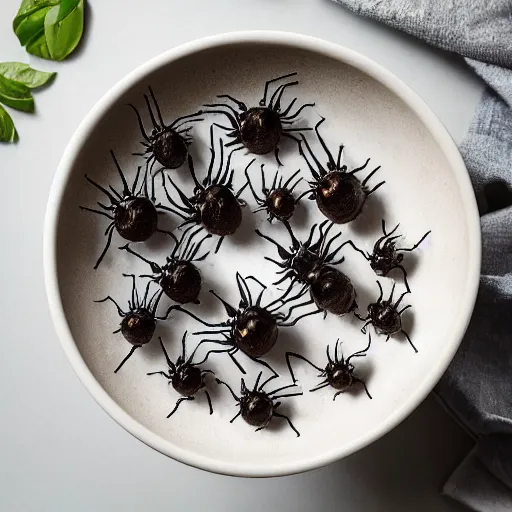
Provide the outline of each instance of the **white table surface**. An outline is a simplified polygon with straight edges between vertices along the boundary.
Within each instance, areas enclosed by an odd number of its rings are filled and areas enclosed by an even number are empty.
[[[351,47],[387,66],[421,95],[439,116],[457,142],[463,137],[483,87],[458,58],[430,49],[414,39],[358,17],[327,0],[89,0],[85,41],[75,56],[62,64],[40,61],[25,54],[11,30],[11,22],[21,0],[2,0],[0,4],[0,61],[22,60],[40,68],[59,71],[58,79],[49,89],[36,93],[37,115],[12,113],[22,140],[15,146],[0,145],[0,171],[3,189],[0,205],[1,246],[0,439],[0,510],[5,512],[24,511],[108,511],[207,510],[211,512],[262,511],[442,512],[462,510],[438,494],[443,482],[471,446],[471,441],[431,397],[396,429],[370,447],[334,465],[302,475],[266,480],[238,479],[205,473],[172,461],[143,445],[110,419],[93,400],[75,376],[57,340],[47,308],[42,272],[42,229],[47,197],[56,167],[69,138],[85,114],[112,85],[139,64],[173,46],[206,35],[244,29],[275,29],[309,34]]]

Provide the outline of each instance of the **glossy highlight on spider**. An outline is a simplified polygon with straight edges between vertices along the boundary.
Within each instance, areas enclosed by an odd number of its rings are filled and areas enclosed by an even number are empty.
[[[281,137],[287,137],[300,142],[292,133],[312,130],[311,128],[293,126],[305,108],[314,106],[314,103],[304,104],[293,113],[292,109],[298,98],[294,98],[283,110],[281,106],[283,94],[288,87],[298,85],[298,81],[289,81],[279,85],[269,99],[269,89],[271,85],[282,80],[296,76],[298,73],[291,73],[266,81],[263,97],[260,101],[258,106],[249,108],[245,103],[227,94],[216,96],[219,98],[228,100],[232,103],[216,103],[203,105],[208,108],[218,109],[211,111],[205,111],[205,113],[217,113],[225,115],[229,121],[231,126],[216,125],[228,131],[228,136],[234,139],[225,146],[236,146],[240,149],[245,147],[250,153],[262,155],[274,152],[277,162],[281,165],[278,154]]]
[[[371,159],[367,159],[363,166],[348,171],[346,165],[340,165],[344,146],[340,145],[336,163],[320,134],[318,128],[325,121],[323,117],[315,127],[315,131],[328,159],[325,167],[314,154],[306,138],[302,135],[302,141],[299,145],[299,151],[306,162],[313,177],[313,181],[309,182],[310,188],[310,199],[315,200],[320,211],[326,218],[337,224],[344,224],[350,222],[359,216],[368,197],[386,182],[382,181],[371,189],[366,188],[367,181],[381,168],[377,166],[361,183],[355,174],[365,169]],[[302,142],[308,151],[308,157],[303,150]]]
[[[252,389],[248,389],[243,378],[241,380],[241,384],[240,397],[236,395],[232,389],[227,383],[216,378],[216,382],[220,385],[226,386],[237,403],[240,410],[230,421],[232,424],[240,415],[248,425],[257,427],[256,432],[266,428],[274,417],[284,418],[292,430],[300,437],[300,433],[293,425],[289,417],[276,412],[282,402],[276,402],[277,399],[302,395],[302,391],[293,393],[277,394],[283,391],[287,390],[296,386],[295,383],[277,388],[270,392],[264,391],[264,387],[278,375],[273,375],[260,385],[262,372],[260,372]]]
[[[151,372],[147,374],[148,376],[155,375],[161,375],[165,377],[173,387],[182,397],[178,399],[173,409],[167,416],[167,418],[171,417],[178,409],[182,402],[195,400],[197,393],[201,390],[203,390],[207,399],[211,416],[213,410],[211,398],[206,388],[206,383],[205,378],[209,375],[214,375],[214,371],[202,369],[201,364],[205,363],[206,358],[196,364],[193,361],[195,350],[188,359],[186,356],[186,343],[187,331],[182,336],[182,351],[175,363],[171,360],[163,343],[161,337],[158,338],[168,366],[168,373],[161,371]]]

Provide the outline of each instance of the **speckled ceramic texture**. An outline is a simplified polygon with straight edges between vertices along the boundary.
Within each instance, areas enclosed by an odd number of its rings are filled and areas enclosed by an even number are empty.
[[[402,420],[428,393],[450,361],[465,330],[476,292],[479,263],[478,217],[469,181],[454,144],[435,117],[416,96],[388,72],[353,52],[310,38],[285,34],[257,33],[217,37],[174,50],[134,72],[105,97],[84,122],[72,140],[60,166],[50,200],[45,237],[46,272],[50,303],[59,334],[76,371],[101,405],[128,430],[148,444],[180,461],[213,471],[237,475],[264,476],[293,473],[331,462],[373,441]],[[302,436],[298,439],[282,420],[275,419],[267,429],[257,433],[241,419],[228,423],[238,410],[226,389],[209,384],[215,413],[210,416],[202,392],[196,401],[185,403],[171,419],[165,419],[179,397],[162,376],[147,377],[147,372],[167,369],[156,336],[162,336],[173,360],[179,355],[181,334],[201,330],[202,325],[177,312],[159,326],[153,343],[137,351],[117,375],[112,371],[131,348],[120,334],[111,334],[121,322],[112,303],[94,303],[109,294],[125,308],[131,284],[121,273],[148,273],[149,266],[116,248],[126,243],[116,234],[100,269],[92,270],[105,241],[106,219],[80,210],[78,205],[92,205],[103,196],[83,179],[86,173],[103,185],[121,186],[108,150],[114,150],[129,180],[144,160],[131,154],[141,150],[141,137],[134,114],[126,103],[134,103],[149,123],[142,95],[152,85],[166,121],[194,111],[223,92],[235,96],[252,106],[260,100],[265,80],[297,70],[300,84],[286,91],[284,105],[297,95],[299,103],[315,101],[316,107],[305,110],[299,125],[312,125],[325,115],[322,133],[334,154],[340,143],[345,144],[344,162],[352,169],[371,157],[368,172],[380,164],[381,168],[368,184],[387,183],[371,196],[358,220],[332,229],[368,251],[380,234],[382,217],[390,228],[399,223],[403,246],[411,246],[429,229],[432,233],[415,253],[405,255],[412,293],[402,303],[413,305],[404,316],[404,324],[419,352],[415,353],[404,339],[385,341],[371,330],[374,341],[366,357],[355,361],[358,374],[367,381],[372,401],[359,386],[334,400],[332,388],[309,394],[308,390],[319,382],[316,370],[297,361],[295,368],[305,395],[283,400],[282,412],[289,415]],[[190,308],[210,321],[226,319],[222,306],[207,293],[211,287],[235,306],[239,302],[234,273],[252,274],[270,286],[263,303],[280,293],[272,286],[277,268],[262,257],[276,257],[275,248],[254,234],[256,228],[289,246],[289,239],[282,225],[268,223],[263,213],[251,214],[256,204],[247,190],[242,226],[235,236],[226,239],[219,253],[198,264],[204,280],[200,306]],[[360,332],[361,324],[356,318],[315,315],[281,331],[278,342],[266,358],[282,375],[274,387],[290,382],[283,355],[288,349],[301,353],[320,366],[325,364],[325,346],[342,339],[345,356],[366,347],[367,337]],[[347,261],[338,267],[350,277],[356,289],[359,310],[364,313],[369,302],[378,296],[377,278],[361,255],[347,247],[343,252]],[[208,127],[214,118],[210,116],[191,132],[195,140],[191,148],[199,176],[203,177],[208,160]],[[291,222],[299,237],[305,237],[311,224],[323,220],[313,201],[303,200]],[[306,181],[311,176],[294,143],[287,141],[281,146],[282,176],[287,177],[300,168]],[[226,355],[213,355],[206,366],[239,390],[241,374]],[[147,244],[134,244],[135,249],[156,262],[162,262],[171,245],[166,235],[157,235]],[[277,168],[272,156],[258,157],[250,173],[259,187],[259,164],[264,163],[267,176],[273,176]],[[169,172],[187,195],[194,188],[186,167]],[[253,156],[237,152],[233,159],[237,185],[244,183],[243,169]],[[250,385],[261,368],[242,355],[238,357],[248,371],[246,381]],[[398,293],[405,289],[399,272],[381,280],[386,295],[396,279]],[[171,229],[178,225],[179,219],[168,214],[162,224]],[[163,312],[171,303],[164,296],[159,309]],[[191,350],[201,338],[190,336],[188,342]],[[157,194],[163,202],[161,179],[157,179]],[[326,160],[318,143],[312,142],[319,157]],[[305,191],[305,181],[296,190]]]

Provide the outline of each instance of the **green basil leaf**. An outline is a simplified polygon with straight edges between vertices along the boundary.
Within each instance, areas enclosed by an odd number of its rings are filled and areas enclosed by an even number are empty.
[[[46,15],[51,8],[58,3],[59,0],[24,0],[22,3],[13,23],[13,28],[22,46],[26,46],[32,41],[36,39],[42,34],[44,34],[44,22]]]
[[[30,67],[28,64],[16,62],[6,62],[4,63],[0,63],[0,75],[2,75],[6,78],[19,82],[31,89],[34,89],[42,86],[46,84],[56,76],[56,73],[49,73],[36,70]]]
[[[21,83],[11,80],[0,75],[0,102],[17,110],[28,112],[34,112],[34,101],[29,88]]]
[[[23,0],[19,10],[13,22],[13,28],[22,46],[26,46],[27,52],[45,59],[61,61],[74,51],[83,34],[84,14],[84,0]]]
[[[59,5],[52,8],[48,13],[45,19],[45,35],[50,55],[53,60],[62,61],[71,53],[75,50],[81,39],[83,33],[84,15],[84,5],[83,0],[62,0]]]
[[[11,117],[5,109],[0,104],[0,142],[16,142],[18,139],[18,135]]]

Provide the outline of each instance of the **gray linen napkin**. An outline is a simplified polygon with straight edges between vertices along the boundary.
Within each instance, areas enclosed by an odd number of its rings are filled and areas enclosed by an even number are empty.
[[[488,86],[476,110],[469,132],[459,147],[468,168],[475,191],[480,211],[483,242],[482,273],[476,307],[469,327],[458,353],[435,391],[452,413],[477,439],[476,447],[445,484],[443,492],[479,512],[512,512],[512,4],[512,0],[334,0],[357,13],[375,19],[422,39],[431,44],[460,54]]]

